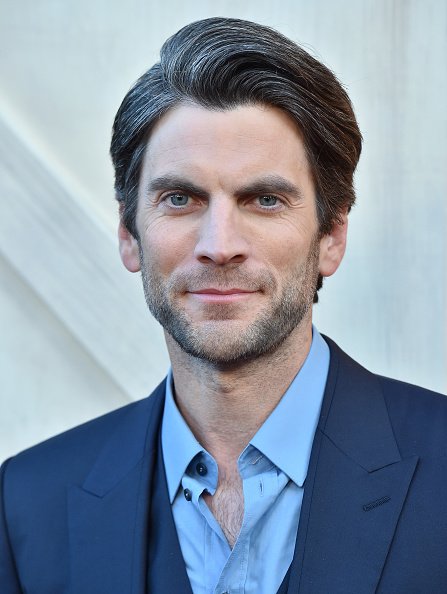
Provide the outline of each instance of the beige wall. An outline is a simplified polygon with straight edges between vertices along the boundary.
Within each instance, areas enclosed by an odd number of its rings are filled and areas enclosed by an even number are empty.
[[[316,312],[317,326],[372,370],[440,390],[447,391],[446,359],[447,353],[446,322],[447,124],[445,100],[447,93],[447,4],[442,0],[284,0],[278,3],[257,0],[187,3],[169,0],[161,4],[142,0],[118,1],[3,0],[0,4],[0,267],[3,288],[0,294],[1,343],[0,459],[78,422],[145,395],[163,376],[168,363],[160,330],[147,314],[138,280],[120,268],[114,235],[116,223],[112,173],[107,153],[112,117],[132,81],[156,60],[161,42],[186,22],[212,15],[237,16],[272,25],[302,44],[332,68],[344,82],[354,102],[366,143],[357,178],[358,204],[352,213],[349,248],[343,267],[326,285]]]

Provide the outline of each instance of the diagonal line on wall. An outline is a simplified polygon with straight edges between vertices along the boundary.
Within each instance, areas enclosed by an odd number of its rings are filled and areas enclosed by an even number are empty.
[[[0,189],[1,203],[0,226],[0,252],[94,359],[131,399],[143,397],[158,383],[165,373],[168,363],[161,330],[158,325],[147,312],[139,278],[126,272],[119,260],[115,239],[93,216],[89,216],[88,205],[81,204],[63,185],[10,126],[0,116]]]

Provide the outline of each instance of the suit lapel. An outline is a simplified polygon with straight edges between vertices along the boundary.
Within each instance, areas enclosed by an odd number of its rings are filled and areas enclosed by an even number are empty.
[[[160,435],[156,466],[151,497],[151,507],[149,521],[150,528],[149,535],[149,555],[148,592],[153,592],[159,594],[192,594],[191,586],[187,573],[180,546],[170,503],[164,466]]]
[[[164,382],[151,397],[131,408],[117,424],[116,430],[104,448],[82,486],[72,486],[68,493],[68,516],[71,562],[71,594],[96,594],[101,591],[110,594],[144,594],[146,581],[148,509],[148,495],[151,489],[157,439],[164,399]]]
[[[334,594],[373,594],[376,590],[417,462],[417,458],[402,460],[396,444],[378,379],[353,361],[327,338],[331,351],[331,364],[319,424],[315,438],[306,482],[295,553],[290,572],[287,593],[318,594],[325,591]]]

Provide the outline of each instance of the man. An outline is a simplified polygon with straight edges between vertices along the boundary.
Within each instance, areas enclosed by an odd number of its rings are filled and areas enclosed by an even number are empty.
[[[312,305],[324,278],[336,272],[345,251],[348,212],[354,201],[352,178],[361,151],[361,138],[349,99],[331,72],[292,42],[266,27],[233,19],[213,18],[186,26],[163,45],[160,62],[143,75],[123,101],[115,121],[111,152],[116,172],[116,189],[120,207],[119,239],[122,262],[132,272],[141,271],[148,308],[164,328],[173,370],[150,398],[114,412],[46,442],[8,461],[3,467],[0,583],[5,594],[192,593],[315,593],[319,594],[438,593],[447,591],[446,469],[447,409],[443,396],[370,374],[312,327]]]

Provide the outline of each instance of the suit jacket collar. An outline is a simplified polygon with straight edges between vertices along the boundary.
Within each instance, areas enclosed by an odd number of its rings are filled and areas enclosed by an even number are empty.
[[[368,472],[372,472],[385,466],[402,460],[396,443],[378,378],[347,356],[333,341],[325,337],[331,349],[331,366],[319,422],[319,429],[343,451]]]
[[[70,546],[71,594],[97,594],[102,591],[111,594],[145,594],[146,588],[148,514],[148,496],[152,488],[153,470],[156,457],[158,431],[161,421],[165,389],[164,381],[155,391],[151,397],[128,408],[118,419],[116,429],[99,455],[95,464],[82,485],[70,487],[68,491],[68,523]]]
[[[306,594],[326,592],[333,594],[373,594],[377,589],[382,571],[417,462],[417,458],[402,460],[395,439],[378,378],[364,369],[347,356],[329,339],[325,337],[331,349],[331,362],[320,419],[315,438],[305,487],[294,559],[284,585],[284,592]]]

